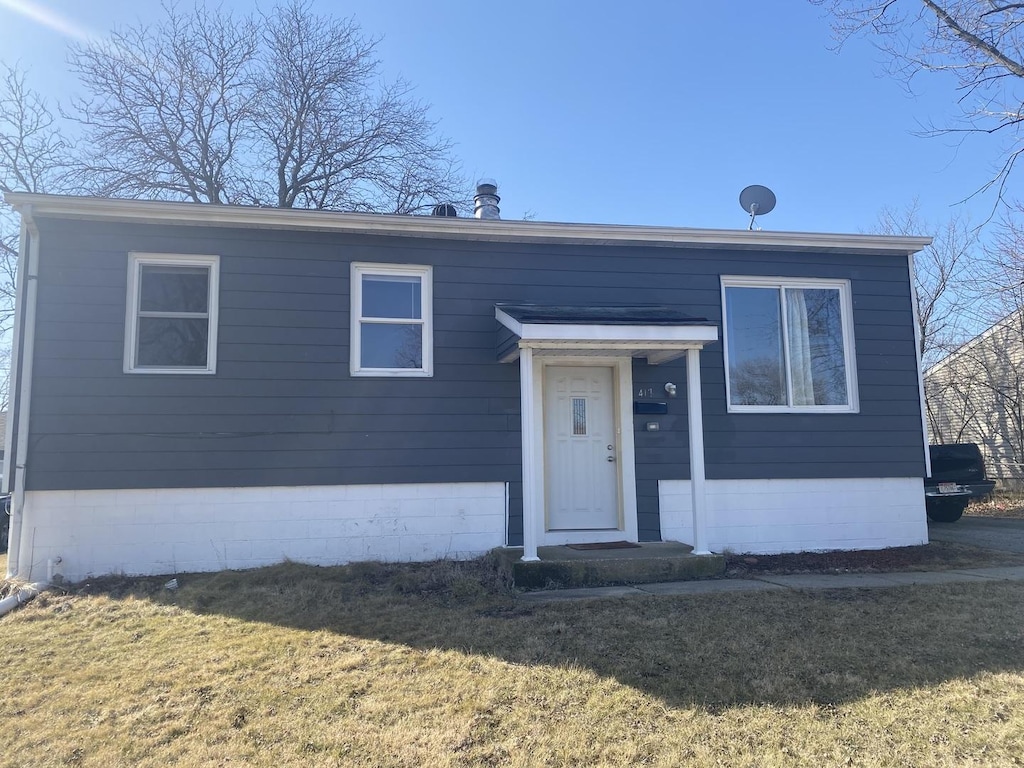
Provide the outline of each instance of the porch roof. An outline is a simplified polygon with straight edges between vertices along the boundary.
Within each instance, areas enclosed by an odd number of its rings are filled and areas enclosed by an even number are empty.
[[[495,316],[506,332],[499,336],[498,357],[501,362],[511,362],[518,359],[520,348],[531,347],[537,356],[632,357],[646,358],[649,364],[655,365],[682,357],[688,349],[699,349],[718,339],[718,326],[705,318],[689,315],[672,306],[660,305],[570,306],[559,305],[496,304]]]

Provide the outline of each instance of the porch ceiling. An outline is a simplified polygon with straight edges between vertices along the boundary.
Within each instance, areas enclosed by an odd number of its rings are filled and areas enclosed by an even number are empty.
[[[499,304],[495,308],[496,318],[515,338],[501,345],[500,362],[511,362],[518,359],[520,348],[531,347],[538,356],[627,357],[646,358],[649,364],[655,365],[682,357],[688,349],[698,349],[718,339],[718,327],[705,318],[688,315],[673,307],[658,305],[608,306],[554,306]]]

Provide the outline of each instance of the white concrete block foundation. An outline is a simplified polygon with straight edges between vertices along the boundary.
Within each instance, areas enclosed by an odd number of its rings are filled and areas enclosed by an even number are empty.
[[[706,486],[709,549],[715,552],[729,550],[737,553],[772,554],[788,552],[869,549],[926,544],[928,538],[922,478],[860,478],[841,479],[707,480]],[[689,480],[664,480],[659,482],[662,539],[693,544],[693,526]]]
[[[103,574],[146,575],[253,568],[288,560],[319,565],[334,565],[357,561],[427,561],[441,558],[464,559],[475,557],[506,543],[506,491],[504,483],[384,485],[57,491],[27,492],[21,542],[22,577],[32,580],[46,578],[48,560],[62,559],[57,571],[72,582]]]

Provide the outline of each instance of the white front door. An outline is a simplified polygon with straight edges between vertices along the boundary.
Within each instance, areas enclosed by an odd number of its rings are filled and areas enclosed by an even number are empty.
[[[618,452],[615,438],[613,369],[609,367],[587,366],[550,366],[545,368],[544,391],[544,440],[547,531],[620,529],[618,477]]]

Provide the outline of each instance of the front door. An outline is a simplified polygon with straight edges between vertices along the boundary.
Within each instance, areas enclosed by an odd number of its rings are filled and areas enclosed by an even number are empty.
[[[618,455],[614,426],[613,369],[609,367],[587,366],[568,367],[550,366],[545,369],[544,392],[544,439],[547,530],[604,530],[620,528],[618,481]]]

